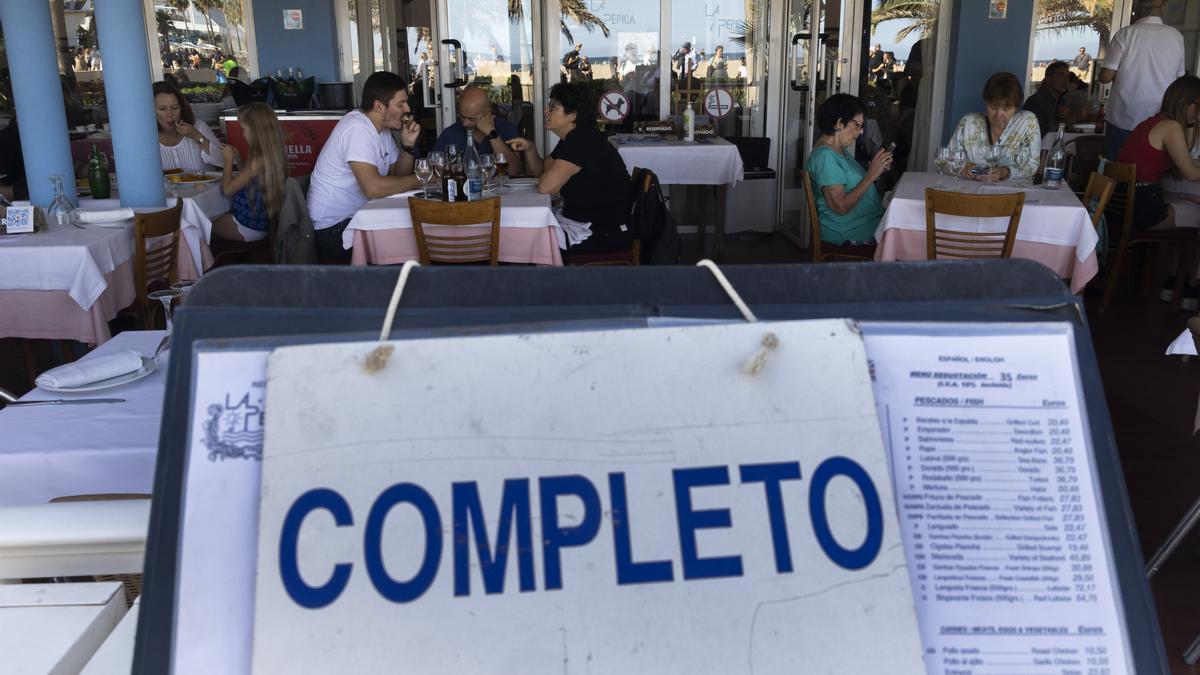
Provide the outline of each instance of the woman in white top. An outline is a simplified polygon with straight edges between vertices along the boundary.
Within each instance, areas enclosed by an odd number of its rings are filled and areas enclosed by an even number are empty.
[[[221,144],[203,122],[197,123],[185,96],[172,84],[167,82],[156,82],[153,87],[161,160],[164,171],[175,169],[191,173],[200,172],[224,165],[221,153]]]

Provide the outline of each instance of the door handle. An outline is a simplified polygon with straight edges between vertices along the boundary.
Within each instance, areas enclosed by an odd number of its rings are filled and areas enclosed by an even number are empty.
[[[796,57],[796,45],[803,40],[807,40],[811,38],[811,33],[795,33],[791,39],[792,51],[792,69],[790,86],[793,91],[807,91],[809,86],[798,83],[798,67],[799,63]]]
[[[468,83],[465,77],[465,61],[466,55],[462,48],[461,42],[455,39],[442,39],[441,43],[457,51],[457,57],[455,61],[455,76],[452,81],[443,85],[446,88],[456,89],[460,87],[464,86]]]

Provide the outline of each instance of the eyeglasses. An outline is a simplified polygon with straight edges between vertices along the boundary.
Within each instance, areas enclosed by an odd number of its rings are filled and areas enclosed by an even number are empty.
[[[465,116],[461,114],[458,114],[457,117],[461,122],[478,122],[479,119],[481,119],[482,115],[474,116]]]
[[[855,125],[860,130],[864,128],[864,122],[853,119],[849,120],[848,119],[848,123],[851,123]]]
[[[562,104],[553,100],[551,100],[546,103],[545,110],[553,110],[562,108]]]

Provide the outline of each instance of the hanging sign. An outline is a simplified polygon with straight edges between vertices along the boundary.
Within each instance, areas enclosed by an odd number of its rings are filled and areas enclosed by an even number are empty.
[[[286,30],[299,30],[303,29],[303,14],[301,9],[284,9],[283,12],[283,28]]]
[[[615,123],[623,122],[629,114],[631,106],[629,99],[622,90],[613,89],[604,92],[597,102],[597,113],[604,121]]]
[[[728,90],[721,88],[714,88],[707,92],[704,99],[704,107],[708,115],[715,118],[722,118],[729,114],[733,108],[733,99]]]
[[[823,320],[280,347],[268,362],[253,654],[253,672],[382,672],[402,663],[408,672],[788,672],[801,663],[810,672],[924,672],[919,634],[862,339],[845,320]]]

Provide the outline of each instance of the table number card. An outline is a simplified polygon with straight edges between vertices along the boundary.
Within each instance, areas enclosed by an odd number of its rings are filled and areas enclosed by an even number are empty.
[[[27,206],[8,206],[6,215],[3,221],[6,234],[32,233],[35,230],[34,225],[34,217],[35,207],[31,205]]]

